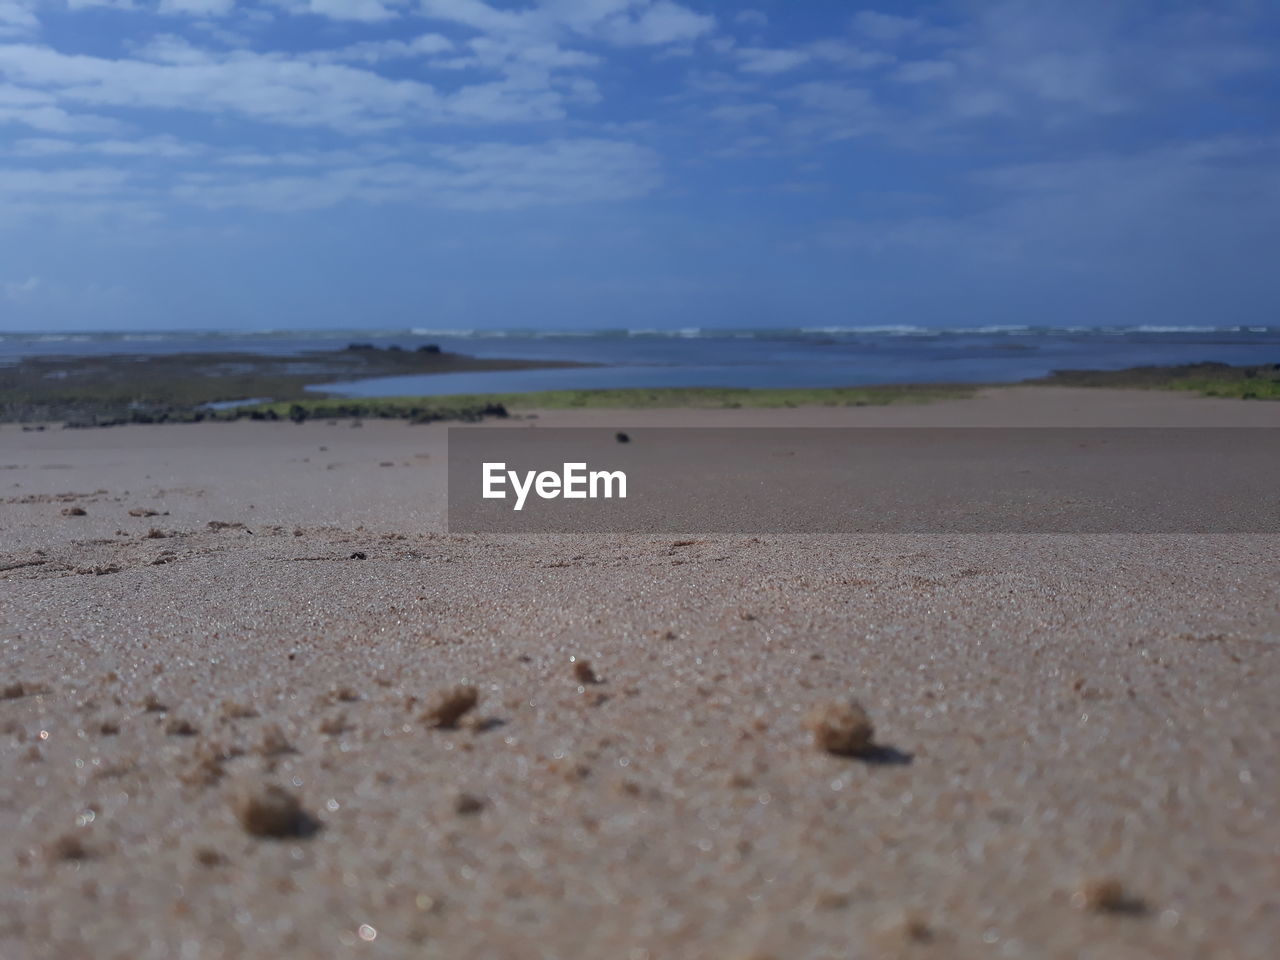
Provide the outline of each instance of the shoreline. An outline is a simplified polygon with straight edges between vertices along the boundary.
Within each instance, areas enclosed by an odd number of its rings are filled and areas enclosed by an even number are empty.
[[[1131,367],[1119,370],[1058,370],[1045,377],[1005,383],[978,382],[877,384],[864,386],[805,388],[701,387],[594,389],[388,397],[317,397],[301,404],[265,403],[246,408],[285,417],[292,411],[301,417],[333,417],[335,408],[362,409],[360,416],[412,419],[419,410],[439,404],[447,408],[499,405],[511,410],[617,409],[622,410],[679,409],[757,409],[851,407],[925,403],[973,397],[980,391],[1028,387],[1187,391],[1206,397],[1256,400],[1280,400],[1280,363],[1237,365],[1207,362],[1193,364]]]
[[[435,344],[423,344],[411,350],[399,347],[380,348],[369,343],[352,342],[342,349],[309,351],[277,355],[244,352],[151,354],[114,354],[106,356],[53,355],[22,358],[11,365],[0,365],[0,422],[64,422],[79,426],[237,419],[241,406],[222,411],[209,405],[241,402],[268,396],[273,402],[314,400],[308,386],[385,376],[589,367],[576,361],[481,358],[443,351]]]
[[[1213,363],[1131,367],[1119,370],[1058,370],[1045,377],[1009,383],[912,383],[820,388],[722,387],[681,387],[562,390],[417,396],[345,397],[314,389],[330,383],[397,375],[573,368],[593,365],[574,361],[482,358],[444,352],[429,344],[410,350],[354,343],[341,350],[272,356],[242,353],[27,358],[0,370],[0,422],[88,427],[157,423],[218,422],[241,420],[394,419],[423,423],[440,420],[471,422],[533,410],[768,409],[910,405],[973,397],[978,391],[1019,386],[1184,391],[1208,397],[1280,401],[1280,363],[1237,365]]]

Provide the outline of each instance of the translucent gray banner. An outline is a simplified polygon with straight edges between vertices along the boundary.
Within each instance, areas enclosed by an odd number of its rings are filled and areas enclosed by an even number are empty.
[[[481,426],[449,429],[449,529],[454,532],[532,533],[1280,533],[1280,431],[1267,428],[697,428],[603,429]]]

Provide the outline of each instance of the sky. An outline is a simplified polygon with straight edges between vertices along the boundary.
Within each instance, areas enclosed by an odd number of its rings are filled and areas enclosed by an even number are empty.
[[[0,331],[124,329],[421,328],[952,325],[1280,324],[1280,5],[1269,0],[1074,0],[1070,2],[775,0],[0,0]]]

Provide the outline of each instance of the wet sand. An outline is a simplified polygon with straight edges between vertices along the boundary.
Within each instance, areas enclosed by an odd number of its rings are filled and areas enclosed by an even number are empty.
[[[486,958],[1271,957],[1280,938],[1280,663],[1280,552],[1267,536],[971,536],[461,537],[444,532],[445,425],[236,423],[28,433],[0,425],[0,957],[467,957]],[[1014,388],[927,406],[809,410],[543,413],[536,425],[981,425],[1280,426],[1280,406],[1155,392]],[[877,752],[854,758],[818,750],[804,724],[811,707],[854,695],[875,723]],[[432,697],[455,684],[475,685],[479,703],[452,728],[433,726]],[[265,807],[271,786],[290,790],[308,819]]]

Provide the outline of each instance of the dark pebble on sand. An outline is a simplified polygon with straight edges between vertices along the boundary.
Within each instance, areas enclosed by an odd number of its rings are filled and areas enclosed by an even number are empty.
[[[319,826],[318,822],[303,809],[297,797],[280,787],[270,786],[246,788],[233,802],[233,809],[245,831],[253,836],[273,838],[304,837],[315,833]]]
[[[472,685],[460,685],[437,692],[423,718],[430,726],[443,729],[454,729],[461,718],[475,707],[478,701],[478,689]]]

